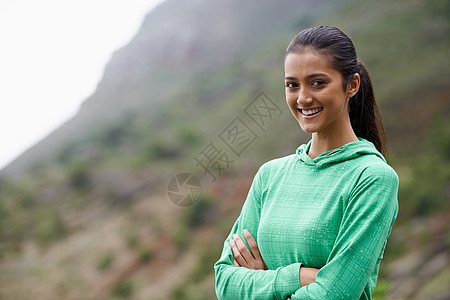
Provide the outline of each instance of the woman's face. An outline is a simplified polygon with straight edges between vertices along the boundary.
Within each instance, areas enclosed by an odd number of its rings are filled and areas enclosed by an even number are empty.
[[[331,65],[326,57],[311,51],[306,50],[300,53],[291,53],[287,55],[284,66],[285,74],[285,91],[287,103],[292,113],[299,123],[303,131],[308,133],[327,134],[334,134],[349,127],[350,122],[348,112],[348,99],[357,93],[359,85],[359,75],[355,86],[354,82],[347,85],[344,91],[342,75],[336,70]]]

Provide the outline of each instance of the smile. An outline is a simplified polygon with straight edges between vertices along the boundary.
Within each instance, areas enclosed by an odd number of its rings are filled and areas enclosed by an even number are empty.
[[[312,117],[318,115],[323,109],[323,107],[319,107],[321,108],[304,109],[299,109],[300,112],[303,116],[308,117]]]

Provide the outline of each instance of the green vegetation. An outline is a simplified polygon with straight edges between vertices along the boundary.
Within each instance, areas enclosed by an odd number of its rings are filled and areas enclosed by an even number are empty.
[[[123,237],[128,248],[133,251],[136,256],[140,262],[145,263],[151,260],[153,256],[154,252],[153,252],[152,248],[147,245],[146,244],[142,237],[140,237],[138,233],[134,228],[134,230],[130,227],[125,230],[123,234]]]
[[[119,298],[123,298],[126,299],[132,296],[134,292],[134,286],[132,282],[130,281],[121,281],[115,286],[113,290],[112,295]]]
[[[68,181],[72,188],[77,191],[81,191],[85,192],[90,188],[91,184],[89,176],[89,164],[83,161],[79,161],[73,163],[67,167],[67,171]]]
[[[151,260],[153,253],[152,249],[143,245],[139,245],[136,249],[136,254],[140,262],[144,263],[149,261],[150,260]]]
[[[196,251],[198,259],[198,263],[187,280],[187,285],[192,284],[196,282],[200,282],[207,277],[211,275],[212,267],[217,260],[220,255],[222,251],[222,245],[219,247],[213,247],[209,245],[205,245]]]
[[[372,299],[375,300],[388,300],[387,296],[386,295],[387,292],[389,287],[389,282],[385,280],[381,280],[377,282],[377,285],[372,296]]]
[[[97,268],[101,271],[108,271],[112,266],[114,262],[115,258],[114,253],[109,251],[109,252],[104,253],[99,259],[98,261]]]
[[[66,232],[66,228],[64,222],[57,212],[53,211],[45,211],[38,215],[36,234],[38,243],[44,246],[48,245],[51,241],[57,240],[65,236]]]
[[[190,232],[187,226],[183,223],[176,222],[169,234],[178,249],[185,249],[189,242],[190,234]]]

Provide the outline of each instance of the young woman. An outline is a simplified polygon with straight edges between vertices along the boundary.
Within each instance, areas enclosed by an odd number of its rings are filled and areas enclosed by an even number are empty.
[[[383,157],[386,147],[384,131],[367,70],[357,57],[352,41],[336,27],[319,26],[301,31],[290,43],[286,52],[284,65],[286,102],[304,132],[312,133],[312,139],[306,144],[300,146],[294,154],[267,162],[257,172],[241,212],[224,244],[222,255],[215,265],[216,293],[219,299],[370,299],[376,284],[379,267],[387,240],[398,211],[397,193],[398,189],[398,177]]]

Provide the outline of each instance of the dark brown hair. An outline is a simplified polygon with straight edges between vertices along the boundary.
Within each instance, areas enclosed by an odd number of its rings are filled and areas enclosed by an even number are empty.
[[[349,114],[352,127],[357,136],[368,140],[374,144],[378,151],[385,155],[387,154],[387,143],[384,128],[379,110],[376,102],[370,77],[366,68],[362,62],[357,57],[355,48],[349,37],[337,28],[329,26],[319,26],[305,29],[296,35],[287,48],[285,58],[290,52],[297,53],[310,49],[317,52],[329,58],[331,63],[335,69],[341,73],[343,79],[344,87],[353,80],[355,73],[360,74],[360,86],[358,92],[349,100]]]

